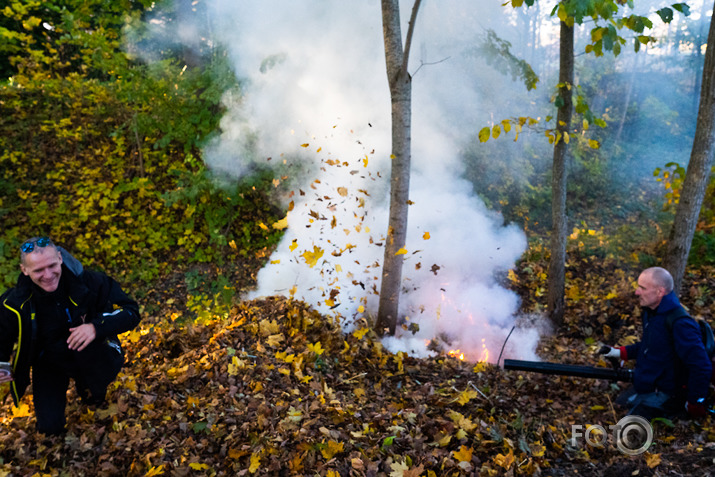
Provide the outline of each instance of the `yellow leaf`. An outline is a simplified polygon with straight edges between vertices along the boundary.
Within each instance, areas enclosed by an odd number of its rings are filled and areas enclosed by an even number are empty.
[[[271,259],[270,264],[280,264],[280,259],[276,259],[278,260],[272,260]]]
[[[518,283],[518,278],[516,274],[513,270],[514,269],[510,269],[509,271],[508,269],[508,279],[513,283]]]
[[[340,443],[332,440],[329,440],[326,447],[321,449],[321,453],[326,460],[332,459],[335,455],[340,453],[344,451],[344,445],[341,441]]]
[[[452,453],[457,460],[461,462],[470,462],[472,458],[473,449],[465,447],[467,446],[462,445],[459,451],[452,451]]]
[[[515,457],[511,448],[507,455],[497,454],[493,459],[494,463],[499,466],[507,470],[511,468],[515,461]]]
[[[597,140],[589,139],[589,147],[594,148],[592,149],[597,149],[600,147],[600,143]]]
[[[338,194],[343,197],[346,197],[348,194],[348,189],[345,187],[338,187],[337,190]]]
[[[590,407],[590,409],[593,411],[597,411],[604,410],[605,408],[604,406],[600,405],[595,405]]]
[[[495,140],[496,139],[500,136],[501,132],[501,127],[498,125],[494,125],[492,129],[492,136]]]
[[[263,230],[267,231],[268,229],[268,227],[264,224],[261,222],[259,224],[258,222],[259,227]]]
[[[429,240],[430,238],[430,234],[429,232],[425,232],[423,235],[423,239],[425,240]]]
[[[370,330],[367,328],[361,328],[353,333],[355,337],[359,340],[363,338],[362,337]]]
[[[323,354],[325,350],[322,347],[320,341],[318,341],[318,342],[314,344],[310,344],[310,343],[307,345],[308,349],[313,352],[317,355],[319,355]]]
[[[400,248],[395,254],[395,256],[400,255],[402,255],[407,254],[407,250],[404,248]]]
[[[358,306],[358,310],[357,308],[358,313],[364,313],[365,309],[363,305]]]
[[[298,247],[297,240],[298,239],[294,239],[289,247],[290,252],[291,251],[293,251]]]
[[[460,393],[457,399],[457,401],[460,405],[464,405],[469,402],[472,398],[474,398],[478,396],[477,392],[471,389],[469,389]]]
[[[480,130],[478,135],[480,142],[487,142],[490,137],[490,129],[489,127],[485,127]]]
[[[342,266],[340,264],[336,264],[335,268],[336,272],[342,272]]]
[[[473,371],[475,373],[479,373],[484,371],[487,370],[487,365],[486,361],[480,361],[474,366]]]
[[[253,453],[250,458],[250,462],[249,471],[250,473],[254,473],[259,469],[260,465],[260,455],[255,453]]]
[[[29,408],[28,404],[22,403],[17,407],[12,406],[12,410],[13,418],[23,417],[28,416],[30,415]]]
[[[542,457],[545,455],[546,447],[540,444],[534,444],[532,445],[531,446],[532,456],[537,457]]]
[[[306,148],[309,147],[309,143],[303,143],[305,144],[301,144],[301,148],[302,147]]]
[[[246,367],[246,365],[244,361],[233,355],[232,360],[228,365],[227,371],[230,376],[234,376],[238,374],[239,369],[242,369]]]
[[[284,218],[272,224],[273,229],[282,230],[288,227],[288,216],[287,214]]]
[[[405,472],[409,470],[409,466],[404,462],[395,462],[390,465],[392,471],[389,475],[392,477],[404,477]]]
[[[155,467],[153,465],[147,472],[144,477],[150,477],[164,474],[164,464]]]
[[[645,458],[646,463],[648,467],[652,469],[653,468],[657,467],[661,462],[661,454],[654,454],[646,453]]]
[[[324,252],[320,247],[314,246],[313,252],[306,251],[301,255],[309,266],[312,268],[316,265],[319,259],[323,256]]]
[[[190,463],[189,466],[191,469],[196,470],[205,470],[209,469],[209,466],[207,464],[203,463]]]
[[[275,334],[269,336],[266,341],[267,345],[272,347],[276,347],[284,340],[284,336],[281,334]]]
[[[368,157],[367,154],[363,160],[363,166],[366,167],[367,167],[368,163]]]
[[[232,249],[237,250],[237,246],[235,240],[231,240],[229,243],[229,245]]]
[[[452,436],[448,434],[446,435],[437,441],[440,447],[446,447],[451,442]]]

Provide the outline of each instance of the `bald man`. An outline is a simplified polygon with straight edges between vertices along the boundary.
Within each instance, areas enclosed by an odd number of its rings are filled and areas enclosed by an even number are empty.
[[[706,400],[712,374],[712,365],[704,346],[699,325],[685,312],[673,290],[673,278],[667,270],[659,267],[645,269],[639,276],[636,292],[643,314],[643,333],[641,341],[631,345],[617,348],[606,347],[601,351],[609,357],[625,360],[636,359],[633,386],[617,398],[616,402],[628,408],[630,414],[639,415],[649,419],[661,416],[673,416],[684,408],[691,417],[702,417],[707,413]]]

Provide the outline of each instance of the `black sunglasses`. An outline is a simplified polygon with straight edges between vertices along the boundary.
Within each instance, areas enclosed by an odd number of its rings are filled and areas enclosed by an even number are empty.
[[[35,244],[38,247],[43,248],[51,244],[51,240],[47,237],[41,237],[37,239],[33,239],[29,240],[22,244],[20,248],[23,253],[31,253],[35,248]]]

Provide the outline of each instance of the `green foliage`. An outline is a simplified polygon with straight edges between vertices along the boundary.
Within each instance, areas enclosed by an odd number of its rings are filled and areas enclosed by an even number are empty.
[[[689,255],[688,264],[697,267],[708,265],[710,266],[715,265],[715,236],[702,230],[696,230],[694,234]]]
[[[272,176],[260,171],[243,182],[218,185],[199,158],[201,145],[217,130],[222,111],[221,98],[227,89],[238,95],[238,85],[221,51],[214,48],[199,66],[190,67],[178,57],[167,57],[147,66],[122,51],[122,28],[138,22],[147,3],[126,0],[117,2],[68,0],[61,2],[14,2],[1,11],[0,37],[13,40],[1,46],[11,57],[3,72],[9,78],[0,85],[0,171],[0,215],[4,220],[0,238],[0,271],[3,288],[14,284],[19,258],[16,249],[28,235],[48,235],[74,253],[88,267],[101,268],[138,286],[170,270],[169,258],[180,262],[225,261],[243,257],[276,243],[281,232],[257,225],[276,221],[283,214],[271,206]]]
[[[500,38],[493,29],[486,30],[486,37],[480,45],[472,51],[468,51],[467,54],[472,54],[476,53],[485,58],[488,64],[504,75],[510,75],[513,82],[520,78],[523,82],[527,90],[535,89],[539,80],[538,76],[531,67],[525,60],[517,58],[510,50],[512,45],[507,41]]]

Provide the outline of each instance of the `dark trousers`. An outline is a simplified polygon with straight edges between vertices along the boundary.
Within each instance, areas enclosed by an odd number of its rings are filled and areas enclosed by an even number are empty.
[[[105,341],[99,342],[95,341],[81,352],[68,350],[65,343],[55,349],[48,349],[42,352],[34,364],[32,378],[33,397],[38,431],[50,435],[61,434],[64,430],[66,422],[65,414],[66,400],[70,379],[74,380],[77,393],[85,404],[101,404],[105,400],[107,387],[116,377],[124,362],[123,353],[117,342]]]
[[[658,391],[640,394],[631,386],[619,394],[615,401],[617,405],[628,409],[628,415],[635,415],[640,416],[648,420],[658,417],[663,417],[670,418],[676,415],[682,407],[678,405],[678,400],[667,394]]]

